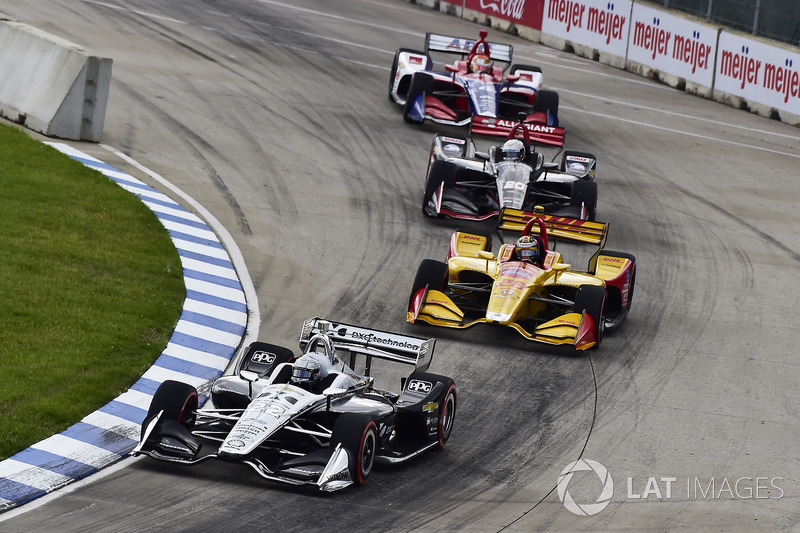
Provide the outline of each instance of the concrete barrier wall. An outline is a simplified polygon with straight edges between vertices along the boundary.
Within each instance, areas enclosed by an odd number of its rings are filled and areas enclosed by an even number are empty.
[[[111,76],[112,59],[91,56],[80,46],[22,23],[8,19],[0,15],[0,116],[48,136],[69,139],[97,142],[101,140]]]
[[[563,50],[658,81],[688,92],[800,127],[800,50],[796,47],[725,29],[688,15],[639,0],[463,0],[406,0],[522,37],[555,49]]]

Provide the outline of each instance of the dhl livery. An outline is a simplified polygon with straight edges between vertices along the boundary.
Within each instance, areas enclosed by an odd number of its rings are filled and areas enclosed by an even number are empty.
[[[523,261],[515,244],[503,244],[496,255],[492,252],[492,235],[487,232],[460,229],[453,232],[446,262],[424,259],[417,272],[408,304],[407,321],[413,323],[424,322],[438,326],[463,329],[479,324],[489,324],[510,327],[529,340],[556,345],[571,345],[579,351],[599,346],[605,330],[619,325],[630,311],[636,275],[636,259],[630,254],[604,250],[609,224],[550,216],[538,211],[501,210],[498,229],[521,232],[523,236],[532,236],[538,245],[539,255]],[[562,258],[560,252],[550,248],[550,240],[557,238],[599,246],[597,252],[591,257],[586,271],[573,270]]]

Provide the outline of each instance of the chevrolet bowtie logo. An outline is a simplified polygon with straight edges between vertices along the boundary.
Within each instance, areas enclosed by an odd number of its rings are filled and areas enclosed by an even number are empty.
[[[433,411],[438,408],[438,403],[431,402],[426,405],[422,407],[423,411],[427,411],[427,412],[431,413],[435,412]]]

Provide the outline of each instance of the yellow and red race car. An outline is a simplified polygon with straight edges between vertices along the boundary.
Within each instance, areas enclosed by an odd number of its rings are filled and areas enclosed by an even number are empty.
[[[605,329],[617,327],[628,314],[632,300],[636,271],[636,261],[634,255],[603,250],[608,231],[608,224],[505,209],[500,213],[499,230],[522,231],[522,239],[512,244],[502,244],[496,256],[492,251],[492,234],[476,230],[456,230],[452,236],[446,262],[424,259],[417,272],[409,301],[407,322],[424,322],[442,327],[465,328],[478,324],[493,324],[511,327],[530,340],[551,344],[572,344],[578,351],[599,346]],[[562,258],[561,253],[550,248],[550,239],[557,238],[597,245],[599,250],[590,258],[587,271],[574,270]],[[535,248],[533,257],[527,252]]]

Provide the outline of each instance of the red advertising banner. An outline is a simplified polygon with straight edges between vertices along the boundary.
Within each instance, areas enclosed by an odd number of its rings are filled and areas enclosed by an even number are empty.
[[[542,17],[544,6],[544,0],[465,0],[464,5],[464,9],[473,10],[491,17],[494,17],[509,21],[522,26],[535,29],[540,31],[542,26]]]

